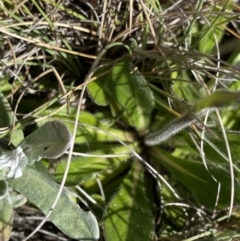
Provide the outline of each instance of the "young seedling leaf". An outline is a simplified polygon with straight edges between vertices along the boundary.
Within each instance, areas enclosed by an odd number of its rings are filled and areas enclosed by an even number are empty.
[[[154,227],[152,214],[150,208],[149,201],[146,196],[144,185],[144,170],[139,162],[135,161],[132,165],[132,167],[128,175],[124,179],[119,189],[110,202],[107,207],[104,214],[104,231],[106,240],[123,241],[130,241],[135,240],[142,241],[153,240],[153,233]]]
[[[67,190],[64,189],[57,204],[52,213],[49,219],[63,232],[70,237],[74,239],[90,239],[97,240],[99,237],[99,230],[97,220],[91,212],[86,212],[80,209],[77,204],[72,201]],[[34,163],[34,165],[26,167],[23,172],[23,176],[17,179],[13,179],[9,180],[10,185],[17,191],[23,194],[29,200],[37,206],[45,214],[47,214],[51,207],[57,195],[59,189],[59,185],[55,182],[41,163]]]
[[[199,100],[194,106],[191,111],[188,112],[159,130],[155,132],[149,133],[145,138],[145,144],[151,146],[159,144],[182,130],[187,127],[194,122],[203,115],[205,110],[209,110],[218,109],[225,107],[232,107],[240,104],[240,91],[233,92],[229,91],[222,91],[217,91],[210,95],[206,97]]]
[[[194,113],[190,112],[186,114],[185,114],[181,117],[176,119],[172,122],[171,122],[162,128],[155,132],[149,133],[145,138],[145,144],[149,146],[153,146],[158,144],[164,141],[173,136],[188,126],[195,121],[195,117]]]

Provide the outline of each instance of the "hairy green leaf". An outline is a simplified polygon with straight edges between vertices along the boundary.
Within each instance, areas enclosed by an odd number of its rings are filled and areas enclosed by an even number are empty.
[[[145,144],[151,146],[156,145],[166,140],[177,133],[181,131],[197,120],[204,114],[204,110],[211,110],[215,108],[217,109],[229,106],[234,106],[240,103],[240,91],[233,92],[229,91],[217,91],[210,95],[206,97],[199,100],[194,106],[192,110],[183,115],[159,130],[148,134],[145,138]]]
[[[21,147],[28,158],[28,164],[32,164],[36,161],[38,161],[44,157],[49,158],[55,159],[61,156],[69,147],[71,143],[72,138],[71,134],[66,126],[60,121],[55,120],[47,122],[43,125],[33,132],[22,141],[19,146]]]
[[[231,192],[231,184],[230,175],[229,171],[225,168],[217,164],[212,162],[207,164],[209,169],[207,170],[202,162],[193,160],[188,160],[175,157],[157,147],[151,148],[151,153],[155,160],[160,163],[180,182],[187,187],[198,201],[202,204],[209,208],[213,209],[217,198],[218,188],[218,183],[222,184],[221,185],[221,189],[219,194],[219,198],[218,207],[224,208],[228,207],[230,202]],[[240,203],[239,187],[236,182],[236,188],[235,203]],[[212,178],[213,176],[217,181],[217,182]]]
[[[91,212],[86,212],[80,209],[70,198],[68,191],[64,189],[58,202],[51,215],[49,219],[62,231],[70,237],[76,239],[99,239],[99,230],[97,220]],[[59,190],[59,186],[52,178],[41,163],[35,163],[34,165],[26,167],[23,172],[23,176],[19,178],[15,179],[9,180],[10,185],[16,190],[21,193],[25,195],[27,199],[34,203],[38,208],[42,210],[44,214],[47,214],[53,204]]]
[[[144,185],[144,170],[139,162],[135,161],[132,166],[132,168],[128,175],[125,177],[119,189],[110,202],[107,207],[104,214],[104,231],[106,240],[123,241],[130,241],[135,240],[142,241],[153,240],[153,219],[148,199],[147,199],[145,190]]]
[[[135,127],[137,130],[142,131],[146,129],[149,123],[150,114],[154,106],[154,100],[153,95],[146,81],[139,71],[135,69],[129,57],[125,57],[115,65],[112,69],[111,74],[105,84],[107,93],[108,93],[111,99],[110,104],[113,111],[115,115],[122,115],[125,122],[131,126]]]
[[[0,240],[3,241],[7,241],[11,238],[11,234],[13,221],[13,209],[11,205],[5,200],[0,200]]]

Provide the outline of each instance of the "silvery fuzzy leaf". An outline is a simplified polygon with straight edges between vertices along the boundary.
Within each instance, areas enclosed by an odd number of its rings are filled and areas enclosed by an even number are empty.
[[[67,127],[60,121],[55,120],[53,121],[47,122],[42,126],[28,136],[21,142],[19,146],[23,149],[23,151],[27,156],[29,160],[28,164],[32,165],[35,161],[39,161],[42,158],[49,158],[54,159],[59,157],[69,148],[71,143],[72,137]]]
[[[0,200],[3,199],[7,196],[8,192],[8,183],[4,180],[0,180]]]
[[[14,150],[10,150],[2,151],[1,149],[0,163],[0,167],[1,175],[0,179],[13,178],[17,178],[21,176],[22,176],[22,172],[28,162],[28,158],[27,157],[20,146]]]

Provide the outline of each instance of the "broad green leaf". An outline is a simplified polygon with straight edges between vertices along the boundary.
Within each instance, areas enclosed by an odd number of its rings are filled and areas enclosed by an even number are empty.
[[[120,61],[113,67],[110,75],[106,82],[105,86],[110,99],[111,99],[110,104],[113,111],[116,116],[121,115],[126,123],[131,126],[135,127],[139,131],[144,131],[147,127],[149,123],[150,114],[154,106],[154,100],[153,95],[146,81],[139,71],[135,69],[129,57],[125,57]]]
[[[218,164],[224,165],[227,167],[229,166],[228,159],[227,151],[225,142],[223,138],[223,134],[220,132],[214,132],[214,136],[211,134],[205,134],[204,145],[204,149],[205,157],[209,160],[214,162]],[[237,164],[240,159],[240,133],[236,131],[237,132],[232,131],[234,132],[228,132],[226,133],[233,161],[234,164]]]
[[[0,200],[0,240],[3,241],[7,241],[11,238],[11,234],[13,222],[13,209],[11,205],[5,200]]]
[[[96,151],[89,153],[89,151],[86,153],[94,155],[99,155],[99,157],[82,157],[80,156],[72,158],[68,175],[67,180],[67,185],[74,185],[78,184],[83,181],[89,179],[98,173],[103,171],[116,165],[130,157],[131,153],[126,147],[117,145],[111,145],[107,144],[104,148],[101,144],[101,150]],[[59,164],[57,164],[54,175],[57,181],[61,181],[67,164],[63,157]],[[113,157],[111,158],[105,157],[102,155],[110,155],[108,154],[115,155],[119,155],[119,157]],[[122,153],[125,156],[121,156]],[[91,147],[91,142],[90,145]]]
[[[119,185],[116,186],[116,178],[117,176],[117,179],[122,179],[124,175],[125,176],[127,171],[131,165],[131,161],[123,161],[118,164],[113,165],[110,167],[106,169],[101,172],[97,173],[97,177],[93,176],[91,179],[85,180],[81,183],[81,186],[89,193],[95,193],[99,192],[99,184],[98,180],[100,181],[102,186],[103,186],[106,199],[107,201],[108,199],[106,198],[111,198],[113,194],[116,190],[116,187],[119,187]],[[109,185],[113,188],[109,191]]]
[[[142,241],[153,240],[153,232],[154,230],[153,219],[150,207],[149,201],[146,196],[146,191],[144,187],[144,170],[142,166],[139,162],[135,161],[132,165],[132,167],[128,175],[124,179],[119,189],[110,202],[107,207],[104,214],[104,231],[106,240],[110,241],[114,240],[115,241],[130,241],[135,240]]]
[[[11,127],[12,127],[14,120],[14,114],[7,100],[1,92],[0,93],[0,114],[1,112],[0,119],[0,128]],[[11,138],[11,142],[15,145],[17,145],[23,140],[24,136],[22,130],[18,129],[14,129],[11,134],[8,135],[8,138],[12,137]],[[15,117],[15,121],[17,120]]]
[[[177,227],[179,227],[179,228],[184,226],[187,220],[186,219],[186,215],[182,207],[180,207],[172,205],[169,206],[165,206],[163,210],[166,217],[169,220]],[[162,197],[164,201],[164,205],[166,205],[169,203],[174,203],[179,202],[174,195],[164,183],[161,183],[161,193],[159,194],[161,199]],[[174,187],[174,183],[176,185],[172,179],[171,177],[167,176],[165,177],[164,175],[165,180],[169,183]],[[170,227],[166,227],[162,226],[161,229],[162,232],[164,229],[165,228],[168,233],[170,231],[169,228]],[[179,192],[179,185],[177,185],[178,190]]]
[[[111,128],[106,124],[98,120],[95,116],[90,113],[83,111],[81,111],[76,137],[74,140],[75,144],[79,144],[84,143],[102,141],[116,141],[116,137],[117,138],[123,141],[130,142],[134,140],[134,135],[130,132],[124,131],[121,129]],[[76,108],[69,108],[69,115],[67,118],[67,110],[65,109],[60,110],[56,113],[52,119],[56,119],[64,123],[69,129],[72,134],[73,132],[76,113]],[[52,109],[47,110],[42,114],[47,115],[58,109],[50,108]],[[44,121],[37,123],[40,125],[46,121]],[[107,133],[108,132],[115,136],[115,138]]]
[[[64,189],[58,202],[52,214],[49,219],[62,231],[71,238],[76,239],[99,239],[99,230],[97,220],[91,212],[86,212],[80,209],[77,204],[72,202],[68,192],[66,189]],[[19,178],[15,179],[9,180],[10,185],[16,190],[26,196],[26,198],[36,205],[45,214],[47,214],[53,204],[59,190],[59,186],[52,178],[41,163],[35,163],[34,165],[26,167],[23,172],[23,176]]]
[[[97,79],[91,82],[87,85],[87,89],[91,97],[96,104],[102,106],[107,106],[109,103],[106,92],[104,88],[104,84],[108,77],[109,71],[106,73],[103,72],[109,70],[109,67],[105,68],[102,68],[96,71],[93,76],[97,77]],[[104,76],[99,76],[99,75],[103,75]]]
[[[204,142],[203,151],[204,151],[207,162],[211,162],[216,164],[227,170],[229,169],[229,160],[227,152],[227,148],[224,140],[223,135],[221,132],[214,132],[215,136],[208,134],[205,135]],[[240,153],[240,133],[238,132],[228,132],[226,133],[227,137],[230,151],[232,159],[233,164],[234,174],[235,180],[239,182],[240,180],[240,171],[239,167]]]
[[[214,176],[217,181],[221,183],[221,187],[218,205],[218,207],[224,208],[228,207],[230,202],[231,186],[230,174],[228,169],[217,164],[212,162],[208,164],[209,173],[206,169],[202,162],[200,162],[193,160],[188,160],[175,157],[164,151],[156,147],[155,147],[150,150],[153,157],[157,161],[162,165],[180,182],[190,190],[193,195],[200,203],[208,208],[213,209],[216,201],[218,187],[218,183],[213,180],[212,176]],[[235,204],[239,204],[240,200],[239,187],[236,182],[235,189]]]

